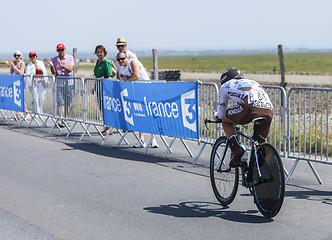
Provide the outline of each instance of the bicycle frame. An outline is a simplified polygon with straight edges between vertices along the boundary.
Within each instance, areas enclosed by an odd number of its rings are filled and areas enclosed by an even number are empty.
[[[252,160],[250,156],[249,162],[251,161],[255,161],[256,163],[257,170],[258,174],[258,180],[250,183],[247,180],[247,178],[244,173],[248,171],[248,167],[244,166],[245,167],[239,167],[241,168],[242,176],[242,185],[247,188],[249,188],[262,183],[271,181],[271,179],[263,179],[262,181],[262,176],[260,168],[258,159],[257,150],[260,146],[257,140],[256,140],[250,136],[240,131],[240,128],[237,126],[235,127],[237,135],[240,135],[246,138],[251,141],[251,147],[252,145],[251,151],[254,151],[254,155],[255,159]],[[219,158],[217,166],[218,166],[217,172],[230,172],[232,168],[223,169],[221,168],[222,160],[225,156],[227,147],[228,147],[229,143],[228,137],[225,144],[225,149],[223,153],[221,159],[220,157],[218,153],[217,153]],[[205,119],[204,123],[206,128],[209,129],[206,125],[206,123],[218,123],[218,121],[216,121]]]
[[[260,169],[258,159],[257,150],[259,146],[259,145],[258,141],[254,139],[248,135],[244,133],[239,130],[241,128],[237,127],[236,126],[237,134],[242,136],[250,140],[251,141],[252,149],[251,151],[254,151],[255,160],[259,177],[258,179],[261,179],[262,175]],[[251,156],[249,160],[250,161],[252,161]],[[241,167],[242,172],[243,174],[243,170]],[[258,180],[256,184],[259,182]],[[228,140],[227,141],[228,143]]]

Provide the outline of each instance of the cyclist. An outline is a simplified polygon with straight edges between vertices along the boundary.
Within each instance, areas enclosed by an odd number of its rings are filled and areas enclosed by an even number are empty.
[[[222,73],[220,80],[221,84],[220,91],[220,107],[219,111],[214,113],[213,116],[216,121],[222,120],[222,123],[224,131],[229,140],[231,148],[232,154],[230,163],[230,167],[237,167],[241,165],[241,161],[246,161],[247,159],[244,147],[241,147],[236,137],[236,132],[235,125],[238,124],[242,125],[250,123],[254,119],[260,117],[265,117],[266,120],[260,124],[255,124],[253,137],[261,144],[265,142],[270,129],[270,125],[273,117],[273,106],[267,94],[259,83],[253,80],[245,79],[242,73],[237,68],[230,68]],[[229,99],[237,104],[228,108],[228,103]]]

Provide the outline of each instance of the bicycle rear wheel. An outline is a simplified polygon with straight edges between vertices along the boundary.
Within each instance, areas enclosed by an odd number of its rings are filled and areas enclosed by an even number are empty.
[[[218,201],[224,206],[230,204],[234,199],[236,195],[238,187],[239,177],[239,168],[229,168],[230,159],[231,155],[231,150],[226,137],[221,137],[216,140],[211,153],[210,162],[210,177],[213,191]]]
[[[285,185],[283,165],[280,157],[277,151],[271,144],[265,143],[257,150],[258,158],[260,169],[262,175],[262,179],[269,181],[254,186],[252,189],[252,193],[254,197],[256,206],[263,215],[268,218],[271,218],[277,215],[281,208],[284,198]],[[253,177],[254,181],[258,181],[258,175],[257,166],[255,162],[253,168]]]

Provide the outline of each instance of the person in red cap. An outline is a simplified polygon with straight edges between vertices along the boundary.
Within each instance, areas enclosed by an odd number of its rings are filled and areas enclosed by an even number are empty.
[[[61,43],[57,45],[56,50],[58,52],[58,56],[57,56],[52,59],[48,60],[49,65],[50,64],[51,71],[56,77],[63,76],[69,77],[65,79],[56,79],[57,89],[57,99],[58,113],[61,119],[67,117],[68,109],[71,104],[73,96],[74,82],[71,78],[74,65],[74,61],[73,56],[66,54],[66,50],[65,45]],[[63,121],[59,124],[60,128],[65,126]]]
[[[33,82],[31,84],[30,88],[32,96],[32,112],[35,113],[43,113],[43,107],[45,96],[45,88],[48,83],[48,78],[38,77],[32,78],[33,75],[47,75],[47,73],[45,65],[43,61],[39,60],[37,60],[37,55],[35,51],[31,51],[29,54],[30,61],[27,65],[25,69],[25,73],[26,75],[30,75],[31,81],[33,78]]]
[[[64,44],[61,43],[57,45],[56,50],[58,52],[58,56],[57,56],[52,59],[48,60],[48,62],[50,65],[52,74],[56,75],[57,76],[71,76],[71,72],[73,71],[74,63],[73,57],[70,55],[66,54],[66,49],[64,45]]]

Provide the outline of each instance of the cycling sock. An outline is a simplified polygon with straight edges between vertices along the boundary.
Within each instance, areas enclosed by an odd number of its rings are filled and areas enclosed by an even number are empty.
[[[232,152],[235,153],[237,149],[238,150],[240,148],[241,148],[236,136],[237,135],[233,135],[229,137],[230,144]]]

